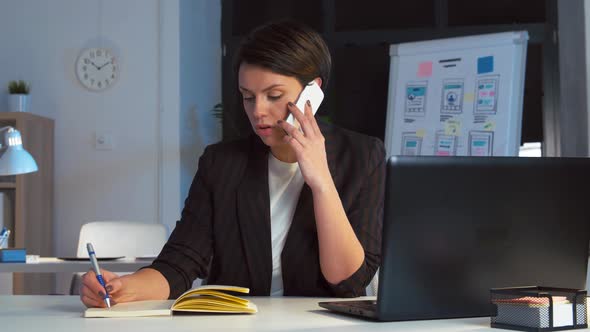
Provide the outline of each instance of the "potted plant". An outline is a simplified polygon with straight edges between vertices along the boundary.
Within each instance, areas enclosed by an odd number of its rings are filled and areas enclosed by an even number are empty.
[[[14,80],[9,82],[8,86],[9,98],[9,112],[27,112],[30,102],[30,85],[26,82],[22,80]]]
[[[222,135],[223,111],[223,107],[222,103],[216,103],[210,111],[211,115],[214,120],[212,121],[209,119],[204,119],[200,122],[202,126],[201,131],[204,132],[206,136],[205,140],[206,144],[210,144],[215,143],[222,140]]]
[[[217,103],[219,104],[214,105],[212,109],[211,108],[211,112],[214,118],[218,119],[221,123],[223,120],[223,107],[222,103]]]

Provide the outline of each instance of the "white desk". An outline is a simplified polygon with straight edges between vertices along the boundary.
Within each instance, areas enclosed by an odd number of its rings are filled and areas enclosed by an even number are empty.
[[[72,261],[62,260],[52,257],[41,257],[38,263],[0,263],[0,273],[4,272],[47,273],[59,273],[64,272],[68,273],[83,272],[87,272],[91,267],[89,261]],[[141,268],[150,264],[152,260],[137,260],[134,258],[121,258],[121,259],[109,261],[100,261],[99,264],[101,269],[120,272],[133,272]]]
[[[89,261],[72,261],[62,260],[52,257],[41,257],[38,263],[0,263],[0,294],[12,294],[12,273],[18,272],[29,273],[62,273],[66,274],[78,272],[87,272],[91,267]],[[141,268],[150,264],[152,260],[150,259],[121,258],[121,259],[110,261],[100,261],[100,268],[116,272],[134,272]]]
[[[76,296],[0,296],[0,327],[2,331],[129,331],[202,331],[215,330],[224,331],[231,330],[254,331],[336,331],[340,332],[359,331],[501,331],[489,327],[490,318],[447,319],[443,320],[396,322],[383,323],[363,320],[331,313],[319,307],[316,302],[326,299],[316,298],[281,298],[257,297],[249,298],[259,307],[259,313],[252,315],[199,315],[164,317],[126,318],[82,318],[83,306]]]

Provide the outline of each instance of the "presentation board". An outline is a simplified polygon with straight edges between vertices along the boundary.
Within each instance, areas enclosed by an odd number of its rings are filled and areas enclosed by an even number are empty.
[[[526,31],[508,32],[390,45],[391,56],[385,142],[387,155],[488,156],[516,156],[520,147],[524,81],[528,35]]]

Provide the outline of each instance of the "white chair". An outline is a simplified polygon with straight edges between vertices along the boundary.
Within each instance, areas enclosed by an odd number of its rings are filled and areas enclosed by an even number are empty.
[[[77,257],[88,257],[86,245],[88,242],[92,243],[98,257],[115,257],[119,256],[134,257],[153,257],[157,256],[168,238],[168,229],[164,224],[159,224],[125,221],[96,221],[84,224],[80,230],[77,252]],[[81,273],[73,275],[70,290],[70,295],[78,295],[81,282]]]
[[[377,296],[378,292],[378,282],[379,270],[378,268],[373,278],[368,286],[367,285],[366,292],[367,296]]]

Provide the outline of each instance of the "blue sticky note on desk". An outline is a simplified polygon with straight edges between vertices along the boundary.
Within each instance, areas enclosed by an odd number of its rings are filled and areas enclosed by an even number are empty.
[[[477,65],[477,73],[480,74],[490,73],[494,71],[494,57],[492,56],[485,56],[487,57],[482,57],[478,58]]]
[[[4,249],[0,249],[0,262],[21,262],[25,263],[26,261],[26,249],[22,248],[8,248]]]

